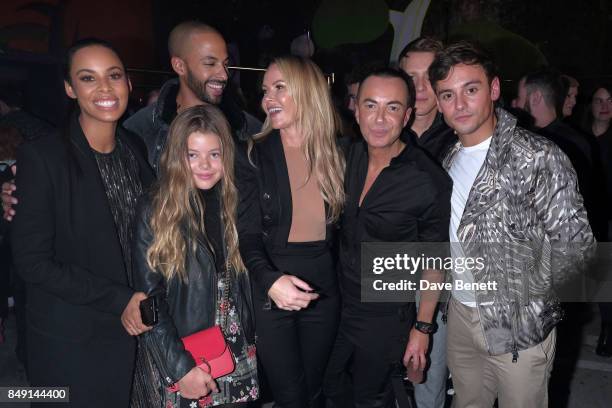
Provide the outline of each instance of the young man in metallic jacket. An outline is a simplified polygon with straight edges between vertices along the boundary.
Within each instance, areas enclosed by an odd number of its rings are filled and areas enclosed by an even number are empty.
[[[515,118],[503,109],[495,109],[495,101],[500,97],[500,82],[495,73],[493,61],[486,53],[470,43],[461,42],[450,45],[437,55],[429,70],[429,78],[436,93],[438,106],[446,121],[457,133],[459,141],[445,157],[443,165],[453,180],[450,230],[451,254],[455,259],[483,257],[483,266],[460,274],[453,270],[453,280],[480,285],[473,290],[462,290],[454,284],[448,312],[448,363],[456,390],[454,407],[491,407],[497,397],[500,407],[546,407],[548,403],[547,389],[555,352],[556,325],[563,316],[552,285],[563,281],[579,270],[594,243],[582,197],[578,192],[576,174],[567,156],[552,142],[518,127]]]

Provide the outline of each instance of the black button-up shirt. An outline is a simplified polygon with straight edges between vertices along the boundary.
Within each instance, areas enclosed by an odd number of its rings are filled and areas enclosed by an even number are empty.
[[[347,168],[345,180],[345,188],[347,200],[341,222],[340,243],[340,280],[345,307],[359,310],[363,313],[382,314],[396,313],[400,305],[396,303],[360,303],[361,279],[360,266],[362,242],[449,242],[450,201],[452,190],[452,182],[444,170],[430,157],[410,140],[406,140],[407,145],[399,155],[391,160],[390,165],[382,170],[359,206],[359,199],[364,186],[368,167],[368,154],[366,142],[357,142],[351,146],[347,159]]]
[[[403,138],[411,138],[419,146],[425,150],[435,159],[441,163],[447,153],[450,149],[458,140],[457,136],[452,129],[444,121],[442,114],[438,113],[431,126],[419,137],[413,130],[408,127],[405,128]]]

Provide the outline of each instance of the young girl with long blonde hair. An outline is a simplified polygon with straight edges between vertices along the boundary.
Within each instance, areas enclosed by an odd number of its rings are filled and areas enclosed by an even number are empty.
[[[189,406],[199,399],[199,406],[212,406],[255,400],[259,393],[257,378],[249,280],[238,249],[238,235],[236,225],[237,192],[234,179],[234,147],[228,123],[219,109],[212,106],[196,106],[181,112],[171,124],[167,145],[161,157],[159,179],[152,192],[138,209],[134,253],[134,286],[159,302],[159,322],[141,338],[137,375],[134,387],[134,405],[146,406],[179,407]],[[237,363],[234,372],[216,380],[199,368],[191,355],[183,346],[180,338],[220,324]],[[171,392],[167,387],[178,383],[180,392]]]

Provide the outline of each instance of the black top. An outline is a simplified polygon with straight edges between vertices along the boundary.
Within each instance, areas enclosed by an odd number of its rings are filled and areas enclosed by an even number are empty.
[[[419,137],[413,130],[408,127],[405,128],[403,138],[411,138],[418,146],[422,148],[430,154],[432,158],[441,163],[449,149],[456,143],[458,139],[454,131],[445,123],[441,113],[438,113],[435,118],[431,126]]]
[[[224,262],[225,264],[225,248],[223,248],[223,233],[221,225],[221,210],[218,184],[215,187],[209,190],[200,190],[202,196],[205,202],[204,219],[206,234],[206,240],[209,246],[211,247],[218,273],[220,273],[225,270]]]
[[[453,183],[444,170],[422,150],[416,147],[409,139],[406,146],[400,154],[391,160],[390,165],[382,170],[359,206],[359,199],[362,192],[367,174],[368,162],[367,145],[363,142],[354,143],[349,150],[345,183],[347,198],[345,209],[341,222],[340,237],[340,256],[341,268],[340,279],[344,305],[350,309],[358,309],[361,313],[384,314],[397,313],[398,303],[361,303],[360,260],[361,242],[447,242],[449,238],[450,204]]]
[[[593,136],[598,144],[601,161],[603,168],[603,174],[605,175],[606,191],[606,202],[604,206],[606,209],[607,220],[612,220],[612,124],[605,133],[597,137]]]
[[[605,182],[602,176],[604,172],[597,142],[594,136],[582,133],[557,119],[544,128],[536,129],[536,132],[554,142],[569,158],[577,174],[579,189],[583,197],[588,216],[589,222],[597,241],[607,241],[607,227],[605,201]]]
[[[132,152],[118,139],[112,152],[106,154],[92,150],[98,166],[117,232],[125,263],[129,281],[131,282],[131,247],[133,223],[137,201],[142,193],[142,184],[138,172],[138,164]]]

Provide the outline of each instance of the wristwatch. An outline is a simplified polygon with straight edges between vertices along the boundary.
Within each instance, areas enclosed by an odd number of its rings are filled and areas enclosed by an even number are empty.
[[[415,325],[415,329],[425,334],[432,334],[436,332],[438,328],[438,326],[435,322],[431,323],[429,323],[421,321],[416,321]]]

